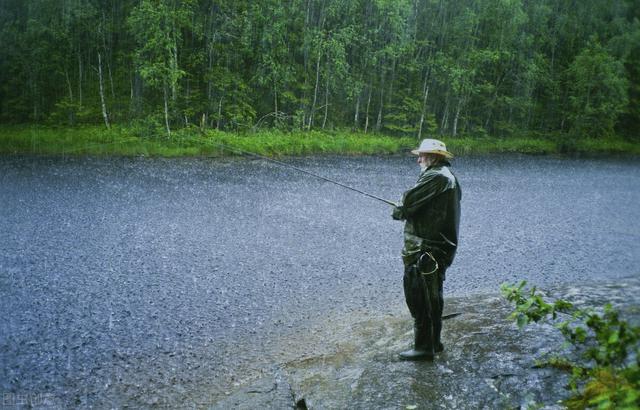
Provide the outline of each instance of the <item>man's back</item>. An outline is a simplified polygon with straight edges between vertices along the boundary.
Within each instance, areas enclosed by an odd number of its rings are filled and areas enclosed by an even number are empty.
[[[461,188],[456,178],[449,168],[449,162],[443,161],[426,169],[420,176],[415,186],[406,192],[403,198],[403,212],[406,219],[405,230],[405,246],[403,250],[403,256],[406,262],[413,263],[414,256],[422,250],[429,249],[433,251],[439,263],[448,266],[452,263],[457,249],[460,213]]]

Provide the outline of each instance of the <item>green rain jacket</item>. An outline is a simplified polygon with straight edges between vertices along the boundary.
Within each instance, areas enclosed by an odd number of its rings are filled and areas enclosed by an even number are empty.
[[[404,231],[404,247],[402,252],[403,262],[407,265],[416,263],[422,252],[427,251],[431,252],[440,266],[447,267],[452,263],[457,249],[460,215],[461,188],[456,178],[449,169],[450,165],[445,159],[425,169],[421,174],[415,186],[404,193],[402,203],[394,208],[393,218],[399,220],[406,220]]]

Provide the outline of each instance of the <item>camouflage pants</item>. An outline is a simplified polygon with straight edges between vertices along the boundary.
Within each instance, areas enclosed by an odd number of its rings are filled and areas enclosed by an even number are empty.
[[[424,275],[418,272],[416,265],[412,265],[405,266],[403,281],[405,297],[407,305],[414,320],[415,342],[415,349],[432,350],[437,348],[440,343],[440,337],[442,326],[442,314],[444,302],[443,295],[443,290],[444,268],[430,275]]]

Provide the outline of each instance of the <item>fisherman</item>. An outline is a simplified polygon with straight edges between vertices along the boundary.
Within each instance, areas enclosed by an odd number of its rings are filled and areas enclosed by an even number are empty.
[[[417,155],[421,173],[415,186],[404,193],[402,201],[394,207],[392,217],[396,220],[405,220],[404,237],[404,247],[402,251],[404,266],[403,284],[406,302],[414,321],[414,348],[399,354],[401,360],[433,360],[434,354],[445,350],[441,340],[443,301],[443,285],[446,270],[452,263],[457,249],[460,214],[461,189],[456,178],[450,170],[449,160],[453,157],[443,142],[433,139],[424,139],[416,150],[411,153]]]

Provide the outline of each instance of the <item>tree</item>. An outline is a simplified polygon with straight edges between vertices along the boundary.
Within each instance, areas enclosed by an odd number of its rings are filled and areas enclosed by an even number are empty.
[[[577,135],[596,137],[604,136],[612,134],[617,119],[625,110],[628,104],[627,81],[624,75],[624,67],[622,63],[614,58],[601,46],[597,43],[592,43],[578,55],[568,69],[569,89],[569,110],[567,114],[572,124],[572,132]]]
[[[514,0],[257,0],[4,0],[0,4],[0,119],[5,122],[96,123],[114,124],[125,121],[161,122],[167,133],[180,124],[200,123],[221,128],[237,129],[262,124],[281,126],[292,124],[300,128],[344,127],[423,137],[423,133],[499,135],[505,138],[520,132],[608,134],[615,131],[635,135],[640,123],[640,24],[637,13],[638,0],[542,0],[536,1]]]
[[[135,55],[135,62],[142,78],[153,88],[162,91],[164,107],[164,115],[167,134],[171,135],[169,112],[169,91],[171,91],[172,102],[176,100],[179,80],[186,74],[178,65],[178,46],[182,38],[181,29],[189,24],[193,10],[194,1],[190,0],[142,0],[141,4],[133,10],[129,18],[129,25],[138,45]]]

